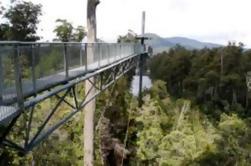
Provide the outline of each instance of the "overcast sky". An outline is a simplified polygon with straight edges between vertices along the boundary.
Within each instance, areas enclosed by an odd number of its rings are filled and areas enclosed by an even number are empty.
[[[128,29],[131,29],[137,33],[140,33],[141,29],[141,14],[144,9],[146,12],[146,32],[155,33],[163,37],[168,37],[177,36],[188,37],[202,41],[212,42],[216,43],[225,44],[230,41],[242,42],[249,47],[251,47],[251,23],[250,19],[251,13],[251,0],[100,0],[101,2],[97,9],[98,38],[107,41],[115,41],[118,35],[122,35],[127,33]],[[43,40],[50,40],[54,38],[53,29],[55,26],[55,21],[57,18],[68,19],[74,26],[81,25],[86,26],[86,12],[87,0],[30,0],[35,3],[41,3],[43,6],[43,16],[40,18],[41,22],[39,26],[39,34],[43,36]],[[3,0],[4,2],[8,2],[10,0]]]

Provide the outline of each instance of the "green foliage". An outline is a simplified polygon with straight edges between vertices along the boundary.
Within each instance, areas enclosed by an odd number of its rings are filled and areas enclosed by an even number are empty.
[[[57,19],[56,22],[58,24],[54,30],[55,33],[59,40],[63,42],[67,42],[72,41],[81,42],[84,37],[86,36],[86,32],[84,27],[82,26],[78,26],[75,30],[71,23],[64,19]]]
[[[83,165],[83,145],[82,140],[83,136],[82,132],[83,128],[83,124],[81,120],[82,115],[81,113],[81,116],[75,117],[65,125],[59,130],[57,131],[44,142],[38,148],[34,149],[33,155],[33,159],[36,164],[39,165],[59,165],[57,166],[64,165],[68,166],[73,165]]]
[[[170,105],[168,110],[162,110],[159,105],[159,104],[153,101],[147,101],[151,104],[147,104],[143,107],[143,111],[144,110],[138,118],[136,118],[139,122],[143,123],[144,129],[138,133],[138,150],[137,157],[144,162],[157,163],[161,165],[182,165],[187,162],[194,159],[207,150],[213,151],[215,149],[215,145],[212,144],[217,138],[218,136],[214,127],[206,119],[200,120],[201,116],[199,112],[195,110],[190,110],[189,102],[181,100],[176,103],[169,103]],[[167,129],[160,127],[162,126],[168,126]],[[166,119],[162,118],[166,116],[168,117]]]
[[[0,161],[2,165],[42,165],[54,165],[58,166],[65,165],[83,165],[83,122],[84,113],[79,113],[64,125],[57,130],[36,148],[26,156],[19,156],[17,152],[7,149],[4,150],[0,153],[2,157]],[[128,108],[130,107],[132,98],[129,92],[129,81],[131,80],[131,76],[130,76],[119,79],[115,86],[106,91],[99,96],[97,100],[97,109],[95,117],[95,123],[97,126],[100,117],[104,112],[104,116],[110,121],[109,131],[111,135],[111,140],[118,139],[122,144],[125,137],[125,132],[127,127],[128,117]],[[53,97],[46,100],[36,106],[34,114],[33,113],[32,131],[31,138],[37,129],[42,123],[46,116],[48,116],[48,111],[56,104],[57,99]],[[23,115],[17,123],[10,137],[23,144],[24,135],[24,131],[23,129],[25,114]],[[62,119],[64,116],[73,110],[65,104],[62,104],[53,116],[47,127]],[[102,153],[100,135],[96,129],[95,140],[95,165],[102,165]],[[50,63],[38,65],[37,74],[39,74],[41,69],[45,69],[50,68],[50,65],[58,65],[54,64],[55,60],[51,59],[46,59],[46,63],[50,60]],[[76,87],[77,95],[83,99],[84,88],[82,83]],[[66,100],[73,104],[74,100],[67,97]],[[50,53],[53,54],[57,54],[56,49]],[[44,58],[54,57],[58,57],[49,55]],[[109,144],[103,148],[111,147]],[[110,151],[111,156],[115,154]]]
[[[4,10],[6,9],[2,6],[2,2],[0,2],[0,15],[2,15]]]
[[[145,103],[142,108],[137,110],[134,117],[137,123],[137,137],[136,141],[137,151],[136,156],[138,165],[170,165],[174,166],[187,165],[217,165],[215,166],[249,165],[250,161],[250,152],[251,148],[250,143],[250,130],[251,128],[249,120],[243,120],[235,114],[229,115],[223,113],[218,123],[209,119],[197,106],[191,106],[191,101],[182,99],[176,100],[170,100],[167,94],[166,96],[161,99],[155,96],[151,98],[149,96],[145,98]],[[151,91],[159,91],[158,86],[162,81],[158,81],[153,84]]]
[[[0,161],[6,163],[3,165],[32,165],[32,163],[39,166],[46,165],[54,165],[59,166],[64,165],[68,166],[75,165],[83,165],[83,140],[82,142],[83,134],[83,124],[82,119],[84,115],[80,113],[69,121],[67,123],[57,130],[36,148],[31,152],[24,156],[20,156],[16,151],[5,149],[1,153],[2,156]],[[34,136],[34,134],[37,129],[37,127],[41,125],[46,116],[48,116],[48,111],[55,103],[56,98],[52,98],[44,101],[35,107],[35,111],[33,117],[31,136]],[[23,131],[25,113],[19,120],[16,125],[13,132],[12,131],[10,137],[20,143],[22,143],[24,139],[24,129]],[[59,107],[56,113],[50,121],[47,127],[59,121],[63,116],[71,111],[67,105],[63,105]],[[73,103],[74,101],[67,99],[67,101]]]
[[[71,37],[72,37],[72,34],[73,28],[72,24],[67,21],[68,20],[62,19],[58,19],[57,18],[56,23],[60,24],[54,29],[54,33],[55,32],[57,37],[58,37],[60,41],[67,42],[69,42]]]
[[[133,43],[131,42],[136,43],[139,41],[136,39],[136,34],[133,34],[135,33],[131,30],[129,30],[129,31],[126,35],[122,36],[119,36],[117,40],[118,43]]]
[[[221,114],[221,112],[229,113],[234,112],[242,116],[245,111],[243,108],[246,106],[246,88],[245,75],[250,69],[250,65],[246,62],[250,57],[250,52],[243,52],[242,46],[237,46],[231,43],[227,47],[223,48],[208,50],[208,49],[188,51],[183,48],[177,47],[173,49],[168,53],[163,53],[154,57],[150,63],[151,75],[152,79],[161,79],[165,81],[170,94],[175,97],[186,97],[199,104],[203,108],[203,112],[210,114],[212,119],[211,126],[215,126],[219,116],[221,118],[217,128],[209,127],[212,133],[208,132],[205,128],[204,130],[196,129],[201,135],[192,134],[198,144],[201,140],[208,146],[204,147],[202,144],[194,149],[193,142],[190,136],[191,130],[186,126],[192,126],[193,129],[201,123],[201,127],[206,120],[204,115],[199,117],[204,117],[199,123],[194,120],[197,116],[191,116],[194,118],[189,118],[189,115],[184,114],[185,120],[180,119],[182,123],[178,123],[175,130],[170,132],[166,137],[166,141],[163,141],[159,147],[163,146],[167,148],[163,152],[165,160],[161,156],[157,163],[161,162],[165,165],[245,165],[250,162],[248,157],[250,149],[248,138],[251,138],[247,132],[250,128],[245,122],[236,115],[230,115]],[[168,114],[171,112],[168,106],[160,102],[158,103],[166,109]],[[193,112],[197,114],[202,111],[192,110],[188,112]],[[176,140],[177,136],[185,139]],[[177,120],[169,123],[176,124]],[[182,140],[182,145],[179,144],[179,140]],[[210,138],[206,141],[202,138]],[[203,148],[199,152],[198,148]],[[190,148],[190,153],[186,150]],[[173,113],[172,117],[176,117]],[[197,151],[192,150],[197,148]],[[221,58],[223,59],[221,65]],[[188,148],[185,147],[189,144]],[[167,145],[165,143],[169,141]],[[178,157],[176,156],[178,152]]]
[[[218,125],[218,131],[221,136],[221,140],[220,138],[216,143],[217,143],[217,151],[208,153],[204,153],[195,160],[195,163],[197,163],[201,165],[222,165],[226,166],[237,165],[250,165],[251,160],[249,156],[250,156],[250,147],[251,149],[250,142],[251,144],[250,137],[250,123],[248,123],[248,121],[240,119],[236,114],[230,115],[222,114],[221,119]]]
[[[220,48],[196,50],[187,50],[180,46],[173,47],[168,53],[164,52],[153,57],[150,62],[149,66],[151,73],[151,78],[155,80],[160,79],[166,82],[167,89],[171,96],[178,98],[180,97],[187,98],[200,105],[206,110],[216,109],[224,112],[228,112],[238,107],[238,113],[244,116],[245,108],[249,108],[247,100],[246,73],[251,70],[250,64],[244,61],[250,60],[250,51],[244,52],[241,44],[239,45],[230,42],[228,46]],[[229,105],[229,109],[226,110],[226,105]]]
[[[144,128],[143,130],[138,132],[137,135],[138,138],[137,145],[138,146],[137,155],[141,160],[145,160],[154,161],[157,159],[159,154],[157,152],[159,148],[159,142],[160,144],[162,137],[163,139],[163,134],[161,130],[161,126],[159,118],[160,116],[160,111],[158,107],[156,109],[156,103],[148,101],[146,105],[141,109],[143,110],[137,110],[140,111],[142,115],[136,118],[136,122],[140,123]]]
[[[166,87],[166,83],[164,81],[158,80],[153,84],[153,85],[150,92],[151,92],[151,97],[155,98],[159,98],[162,99],[167,97],[165,96],[169,96],[168,95]]]
[[[87,35],[87,33],[84,27],[82,26],[78,26],[75,30],[74,34],[73,35],[73,40],[79,42],[81,42],[83,38]]]
[[[55,48],[50,51],[50,53],[43,56],[43,59],[41,59],[35,69],[36,74],[39,78],[46,75],[52,74],[58,71],[63,68],[63,63],[59,63],[62,62],[62,50],[58,49]]]
[[[19,1],[21,2],[14,3],[14,5],[9,8],[4,14],[4,17],[8,20],[8,24],[2,24],[1,27],[1,39],[6,40],[28,41],[35,41],[41,38],[37,36],[36,35],[37,25],[39,22],[38,17],[42,14],[41,10],[42,6],[40,4],[36,5],[31,2]]]
[[[0,24],[0,39],[3,40],[8,40],[8,36],[10,36],[10,28],[9,24]]]

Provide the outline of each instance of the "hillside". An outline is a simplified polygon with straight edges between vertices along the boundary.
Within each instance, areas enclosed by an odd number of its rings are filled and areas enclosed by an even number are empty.
[[[169,38],[164,38],[168,41],[175,44],[179,44],[189,49],[191,48],[192,49],[201,49],[205,47],[210,48],[220,47],[222,45],[211,43],[205,42],[201,42],[196,40],[183,37],[173,37]]]
[[[148,40],[146,43],[154,48],[154,53],[159,53],[165,51],[166,51],[172,47],[173,47],[178,44],[188,49],[201,49],[206,47],[208,48],[212,48],[219,47],[222,45],[212,43],[204,42],[188,38],[182,37],[176,37],[164,38],[152,33],[148,33],[144,36],[151,38],[151,40]]]

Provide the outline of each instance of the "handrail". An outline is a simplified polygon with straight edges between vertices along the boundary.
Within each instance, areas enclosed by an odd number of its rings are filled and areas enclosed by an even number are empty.
[[[91,44],[76,42],[75,43],[67,42],[56,43],[54,42],[50,43],[26,42],[5,42],[0,43],[0,52],[1,62],[0,66],[3,70],[0,74],[1,87],[0,94],[0,105],[16,99],[21,100],[25,96],[35,95],[46,87],[68,81],[72,78],[89,71],[96,70],[133,54],[140,54],[143,50],[141,44],[121,43],[89,43]],[[95,53],[94,56],[94,63],[87,63],[87,47],[93,47]],[[12,77],[11,74],[14,70],[15,72]],[[11,52],[18,52],[18,54],[14,54]],[[8,49],[4,46],[7,43]],[[8,84],[5,86],[6,81]]]
[[[37,42],[21,41],[0,41],[0,44],[8,44],[6,45],[11,44],[89,44],[87,43],[92,44],[98,43],[96,44],[139,44],[137,43],[130,43],[122,42],[124,43],[108,42],[57,42],[59,41],[52,42],[54,41],[50,42]]]

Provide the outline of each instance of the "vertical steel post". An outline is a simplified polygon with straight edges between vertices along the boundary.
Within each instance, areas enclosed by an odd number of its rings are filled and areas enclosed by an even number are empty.
[[[119,44],[119,56],[120,60],[122,56],[122,47],[120,42]]]
[[[140,107],[141,107],[143,103],[142,98],[142,88],[143,74],[143,59],[144,61],[143,57],[144,59],[144,55],[145,54],[141,53],[139,59],[139,100],[138,98],[139,102],[138,100],[139,106]]]
[[[112,44],[111,51],[112,49],[111,53],[112,51],[111,56],[112,54],[112,62],[115,62],[116,60],[116,56],[115,47],[113,46],[116,46]]]
[[[84,54],[82,55],[84,55],[83,59],[84,59],[85,70],[87,73],[88,67],[87,56],[87,52],[88,44],[86,43],[84,47]]]
[[[36,59],[34,58],[36,58],[35,54],[37,54],[37,45],[36,44],[32,44],[32,48],[31,46],[32,52],[32,76],[33,90],[36,94],[37,93],[36,80],[35,67],[35,63]]]
[[[14,57],[15,73],[15,82],[17,97],[17,102],[19,107],[22,112],[24,107],[23,104],[24,104],[23,101],[23,97],[22,80],[22,69],[20,65],[20,51],[19,44],[16,44],[15,47],[14,51],[15,51]]]
[[[3,54],[0,54],[0,106],[2,104],[3,96],[3,90],[4,86],[3,88],[4,83],[3,72],[3,64],[2,60],[3,56],[2,58]],[[3,46],[0,46],[0,50],[1,48]]]
[[[143,11],[142,14],[142,37],[145,33],[145,11]]]
[[[97,50],[98,58],[98,66],[100,69],[101,65],[101,55],[102,51],[101,53],[101,47],[100,43],[97,43],[97,48],[98,52]]]
[[[144,41],[145,27],[145,13],[143,10],[142,17],[142,31],[141,44],[143,48],[143,53],[140,54],[139,65],[139,96],[138,100],[140,101],[138,101],[139,107],[141,107],[143,103],[142,98],[142,88],[143,72],[144,57],[145,51]]]
[[[68,44],[64,43],[64,68],[66,79],[68,79],[69,75],[69,61],[67,49],[67,45]]]
[[[110,64],[110,44],[107,44],[107,51],[108,55],[107,53],[108,59],[108,64]]]
[[[98,61],[98,66],[100,69],[100,63],[101,65],[100,60],[100,43],[95,43],[95,51],[96,57]]]
[[[79,51],[80,55],[80,66],[83,66],[83,61],[84,61],[83,57],[83,53],[82,50],[83,52],[82,43],[80,43],[80,53]]]
[[[102,43],[100,43],[99,50],[100,66],[104,66],[102,65],[103,63],[102,64],[103,58],[103,47]]]
[[[117,61],[116,60],[116,44],[113,44],[112,51],[113,49],[112,53],[113,51],[113,62]]]

